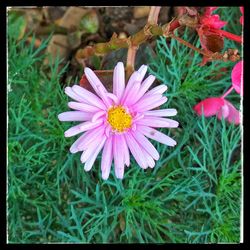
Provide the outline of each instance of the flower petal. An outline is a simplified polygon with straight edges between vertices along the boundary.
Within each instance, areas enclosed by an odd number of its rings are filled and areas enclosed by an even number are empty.
[[[224,99],[220,97],[211,97],[203,100],[199,103],[193,107],[194,111],[199,115],[201,116],[203,112],[204,114],[204,116],[207,117],[212,116],[218,113],[218,112],[224,104]]]
[[[127,133],[124,135],[128,146],[130,150],[136,161],[141,168],[146,169],[147,167],[147,163],[143,155],[143,153],[140,147],[136,141],[130,133]]]
[[[147,67],[148,68],[146,65],[142,65],[138,70],[138,71],[140,74],[140,76],[138,80],[139,81],[141,82],[143,79],[147,71]]]
[[[103,125],[100,126],[90,130],[85,133],[87,135],[81,140],[83,141],[79,142],[77,147],[78,151],[82,151],[87,149],[92,142],[96,140],[104,134],[105,130],[105,126]]]
[[[223,106],[227,106],[228,112],[227,111],[225,115],[225,112],[222,108],[218,113],[218,118],[221,119],[222,119],[223,116],[225,120],[226,119],[229,123],[234,123],[236,125],[240,124],[240,113],[229,101],[225,100],[225,105]],[[225,110],[225,107],[224,108]]]
[[[72,88],[72,89],[77,95],[81,96],[82,100],[82,102],[91,104],[92,105],[100,108],[101,109],[105,110],[106,108],[102,100],[94,94],[87,90],[77,85],[74,85]]]
[[[153,145],[143,134],[138,132],[138,131],[134,132],[131,132],[134,137],[138,143],[139,143],[142,148],[144,148],[147,153],[156,160],[160,159],[158,158],[160,157],[158,152]]]
[[[66,137],[70,137],[80,133],[99,126],[99,125],[103,123],[103,121],[102,120],[98,120],[95,122],[87,121],[79,124],[75,126],[72,127],[64,132],[64,136]]]
[[[84,170],[87,171],[89,171],[92,167],[94,163],[95,159],[96,161],[97,156],[101,150],[106,140],[106,136],[103,136],[101,141],[98,145],[96,149],[90,157],[89,157],[84,166]]]
[[[123,101],[123,105],[127,106],[131,105],[132,102],[133,104],[133,101],[136,97],[140,88],[140,82],[134,82],[134,84],[128,91],[126,96]]]
[[[137,94],[133,99],[133,101],[131,101],[131,104],[134,104],[135,103],[143,96],[153,83],[155,79],[155,76],[151,75],[149,75],[142,83],[140,89]]]
[[[159,107],[157,105],[155,106],[155,103],[162,102],[164,98],[164,102],[163,103],[167,101],[167,98],[165,97],[161,97],[163,96],[159,94],[157,95],[151,95],[146,97],[144,96],[136,103],[133,105],[132,106],[134,110],[139,111],[144,111],[152,109],[151,106],[156,107]]]
[[[149,116],[159,116],[163,117],[168,116],[175,116],[177,114],[177,110],[175,109],[161,109],[157,110],[153,110],[147,111],[143,113],[146,117],[146,115]]]
[[[90,105],[88,104],[76,102],[69,102],[68,105],[69,108],[81,111],[88,112],[97,112],[101,110],[101,109],[95,106]]]
[[[232,84],[234,88],[237,93],[243,95],[243,60],[242,60],[238,62],[234,67],[231,74]]]
[[[146,93],[149,94],[163,94],[168,88],[166,85],[162,84],[160,85],[155,87],[148,92]]]
[[[70,128],[64,132],[64,136],[66,137],[70,137],[78,134],[84,131],[81,130],[81,127],[86,123],[90,123],[88,122],[83,122],[85,123],[81,123],[77,125]]]
[[[102,142],[103,138],[104,137],[105,137],[103,132],[102,130],[102,134],[90,142],[86,148],[85,146],[85,151],[83,151],[83,152],[80,159],[82,163],[85,163],[91,156],[95,151],[99,144]]]
[[[112,138],[111,136],[106,140],[102,154],[101,167],[102,174],[102,178],[105,180],[107,180],[109,176],[112,163],[113,156],[112,147]]]
[[[136,124],[144,125],[152,127],[162,127],[175,128],[179,126],[179,123],[177,121],[170,119],[166,118],[154,117],[145,116],[147,117],[141,118],[143,119],[138,120]]]
[[[93,88],[98,95],[100,94],[100,91],[107,92],[106,88],[104,86],[100,80],[96,75],[90,68],[86,67],[84,70],[84,74],[85,72],[86,77]]]
[[[120,139],[121,147],[123,148],[122,152],[123,151],[124,162],[127,167],[130,165],[130,156],[128,146],[125,139],[123,134],[120,135]]]
[[[65,89],[65,93],[70,97],[75,100],[79,102],[85,102],[84,98],[83,98],[76,93],[75,93],[71,87],[66,87]]]
[[[161,143],[172,147],[176,145],[176,141],[171,138],[168,136],[157,130],[147,126],[139,125],[137,126],[137,130],[149,138],[150,138],[157,141]]]
[[[64,112],[58,115],[58,119],[61,121],[86,121],[91,119],[93,115],[92,113],[83,112],[81,111],[66,111],[68,112]]]
[[[115,135],[114,133],[113,138],[113,152],[114,160],[115,174],[117,178],[122,179],[124,174],[124,163],[122,155],[123,153],[123,149],[120,142],[119,135]]]
[[[124,100],[125,100],[128,93],[130,89],[134,84],[134,83],[138,81],[139,83],[140,73],[136,71],[134,72],[133,72],[129,79],[125,89],[122,96],[120,100],[120,103],[123,104]]]
[[[119,101],[122,96],[125,88],[125,75],[124,66],[122,62],[118,62],[115,68],[114,67],[113,82],[113,92],[117,97]]]

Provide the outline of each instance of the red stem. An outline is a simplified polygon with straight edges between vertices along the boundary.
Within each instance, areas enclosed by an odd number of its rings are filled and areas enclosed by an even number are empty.
[[[215,29],[211,29],[212,31],[213,32],[221,35],[227,38],[235,41],[239,43],[243,43],[243,39],[242,38],[244,37],[236,35],[226,31],[222,30]]]
[[[226,91],[221,97],[221,98],[225,98],[228,94],[230,94],[233,89],[234,89],[232,85],[229,89],[229,90]]]

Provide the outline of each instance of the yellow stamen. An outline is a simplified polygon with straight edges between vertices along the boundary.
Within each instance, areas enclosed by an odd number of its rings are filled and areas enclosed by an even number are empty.
[[[123,107],[119,105],[120,106],[115,106],[109,109],[108,112],[108,116],[107,120],[111,126],[113,130],[117,131],[118,132],[123,132],[127,129],[131,127],[132,122],[132,118],[130,114],[126,112],[126,111]]]

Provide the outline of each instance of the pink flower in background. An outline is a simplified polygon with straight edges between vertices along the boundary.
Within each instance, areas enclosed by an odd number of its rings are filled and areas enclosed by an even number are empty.
[[[235,123],[233,124],[238,125],[240,122],[240,112],[228,101],[224,99],[224,104],[221,108],[218,113],[218,118],[221,119],[222,119],[222,117],[230,123]]]
[[[209,28],[219,29],[223,27],[228,23],[225,21],[220,20],[220,16],[216,14],[214,15],[212,15],[212,12],[218,8],[216,7],[207,7],[205,10],[204,15],[200,17],[200,22],[202,26],[207,26],[205,27]]]
[[[233,87],[237,93],[243,95],[243,60],[242,60],[238,62],[234,67],[231,74],[232,84]]]
[[[194,106],[194,110],[198,115],[202,115],[203,112],[204,114],[204,116],[207,117],[211,116],[216,115],[224,104],[224,99],[223,99],[219,97],[212,97],[202,100],[201,102]]]
[[[211,97],[203,100],[199,103],[193,107],[194,111],[199,115],[201,116],[203,112],[205,117],[208,117],[216,115],[220,119],[222,119],[222,117],[230,123],[233,123],[237,125],[240,123],[240,113],[230,102],[226,100],[222,97]]]
[[[244,7],[240,7],[240,12],[241,10],[242,16],[240,18],[240,22],[243,26],[244,22]]]
[[[84,166],[85,171],[89,171],[92,167],[98,155],[102,150],[101,170],[103,179],[108,179],[113,159],[116,178],[122,179],[124,175],[124,166],[130,166],[130,151],[139,166],[144,169],[154,167],[155,161],[159,159],[159,154],[151,142],[146,137],[152,139],[169,146],[175,146],[176,142],[171,138],[155,129],[161,127],[170,128],[174,128],[178,127],[178,122],[174,120],[162,117],[174,116],[178,112],[174,109],[151,110],[163,104],[167,101],[166,97],[162,95],[167,89],[166,85],[160,85],[149,90],[155,79],[151,74],[143,81],[145,75],[147,70],[147,66],[142,65],[139,70],[134,72],[125,87],[125,76],[123,63],[119,62],[114,69],[113,82],[113,93],[109,93],[94,72],[89,68],[85,68],[85,74],[89,82],[95,91],[96,95],[77,85],[70,87],[66,87],[65,93],[77,102],[68,102],[69,107],[76,110],[62,113],[58,115],[59,121],[80,121],[81,123],[65,131],[65,137],[70,137],[85,132],[72,145],[70,149],[72,154],[82,150],[81,162],[86,164]]]

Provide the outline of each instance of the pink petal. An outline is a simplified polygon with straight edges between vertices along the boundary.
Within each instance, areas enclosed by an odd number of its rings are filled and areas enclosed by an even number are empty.
[[[147,94],[163,94],[168,88],[166,85],[162,84],[158,86],[157,86],[150,90]]]
[[[83,151],[83,152],[80,159],[82,163],[85,163],[94,152],[99,144],[100,144],[103,139],[104,135],[102,132],[102,135],[101,135],[94,140],[93,140],[89,143],[87,147],[85,147],[85,151]]]
[[[106,140],[102,154],[101,167],[102,174],[102,178],[105,180],[107,180],[109,176],[112,163],[113,156],[112,149],[112,138],[111,136]]]
[[[90,130],[88,131],[82,135],[71,145],[70,150],[71,153],[75,153],[81,150],[77,148],[79,147],[78,146],[86,140],[87,137],[88,139],[89,135],[90,134],[91,134],[90,136],[91,139],[93,135],[91,135],[96,133],[96,129],[99,129],[97,128],[92,130]]]
[[[74,92],[71,87],[66,87],[65,89],[65,93],[70,97],[75,100],[79,102],[85,102],[85,99],[77,94],[77,93]]]
[[[80,133],[99,126],[99,125],[104,122],[101,120],[99,120],[95,122],[86,121],[88,122],[81,123],[77,125],[72,127],[64,132],[64,136],[66,137],[70,137]]]
[[[92,117],[91,121],[94,122],[101,118],[102,116],[106,115],[106,111],[101,110],[101,111],[95,113]]]
[[[84,170],[87,171],[89,171],[92,167],[94,163],[95,159],[96,161],[97,156],[101,150],[106,140],[106,136],[103,136],[101,141],[98,145],[96,149],[90,157],[89,157],[84,166]]]
[[[84,131],[81,130],[81,126],[82,126],[86,123],[90,123],[88,122],[83,122],[85,123],[81,123],[77,125],[72,127],[64,132],[64,136],[66,137],[70,137],[78,134]]]
[[[95,106],[89,105],[84,103],[74,102],[69,102],[68,104],[68,108],[69,106],[72,110],[73,109],[86,112],[95,112],[100,111],[100,108],[99,108]]]
[[[80,128],[82,132],[85,131],[90,130],[88,129],[92,129],[99,126],[99,125],[103,123],[103,122],[102,120],[98,120],[95,122],[86,122],[83,124],[82,124]]]
[[[135,82],[133,86],[129,89],[126,96],[123,101],[123,105],[127,106],[131,104],[131,102],[132,104],[137,95],[139,91],[140,87],[140,82]]]
[[[163,116],[161,117],[170,116],[175,116],[177,114],[177,110],[175,109],[162,109],[158,110],[153,110],[147,111],[143,113],[146,116]]]
[[[89,68],[86,67],[84,70],[86,77],[91,85],[95,91],[101,98],[104,103],[107,107],[111,106],[111,104],[110,99],[105,95],[108,93],[106,89],[94,72]]]
[[[77,147],[78,151],[82,151],[87,149],[92,142],[96,140],[104,134],[105,130],[105,126],[102,125],[100,126],[90,130],[85,133],[86,136],[79,142]]]
[[[124,162],[128,168],[129,164],[130,166],[130,156],[128,147],[125,139],[123,134],[120,135],[120,139],[121,147],[123,148],[122,152],[123,151]]]
[[[217,9],[219,7],[206,7],[205,10],[204,15],[211,15],[213,11]]]
[[[122,96],[125,88],[125,77],[124,66],[122,62],[118,62],[115,68],[114,67],[113,82],[113,92],[117,97],[119,101]]]
[[[153,83],[155,79],[155,77],[153,75],[149,75],[142,83],[140,89],[135,97],[131,103],[132,104],[136,103],[146,92],[150,87]]]
[[[165,144],[169,146],[174,146],[176,145],[176,141],[161,132],[149,127],[140,125],[137,125],[137,130],[142,133],[146,136],[163,144]]]
[[[168,100],[167,99],[166,97],[162,97],[162,95],[158,94],[156,95],[150,95],[146,97],[144,96],[136,103],[132,106],[134,110],[138,111],[144,111],[152,109],[159,106],[161,105],[157,105],[154,103],[159,103],[159,102],[163,104],[164,103]]]
[[[82,135],[72,144],[70,148],[70,152],[73,154],[79,151],[77,147],[78,147],[79,143],[81,142],[88,132],[86,132],[86,133]]]
[[[228,23],[225,21],[220,20],[220,16],[218,15],[212,15],[210,16],[204,16],[200,19],[202,24],[208,26],[210,28],[219,29],[223,27]]]
[[[202,114],[204,111],[204,116],[207,117],[215,115],[221,108],[224,104],[224,99],[223,99],[219,97],[211,97],[203,100],[199,103],[193,107],[194,111],[199,115],[203,115]]]
[[[79,95],[82,99],[82,102],[91,104],[92,105],[100,108],[105,110],[106,108],[102,100],[96,96],[96,95],[85,89],[77,85],[74,85],[72,88],[75,94]]]
[[[132,134],[136,140],[140,145],[141,147],[145,149],[148,154],[156,160],[160,159],[158,158],[160,157],[158,152],[153,145],[143,134],[138,132],[137,130],[136,132],[132,132]]]
[[[136,71],[134,72],[133,72],[129,79],[123,94],[121,98],[120,102],[122,105],[124,101],[127,95],[127,94],[132,86],[133,86],[135,82],[138,82],[138,80],[140,77],[140,73]]]
[[[83,112],[81,111],[66,111],[68,112],[64,112],[58,115],[58,119],[61,121],[86,121],[91,119],[93,115],[92,113]]]
[[[232,84],[236,92],[242,95],[243,95],[243,60],[242,60],[238,62],[234,67],[231,74]],[[242,93],[241,91],[242,88]]]
[[[123,155],[123,148],[121,144],[119,139],[119,135],[113,135],[113,150],[114,160],[115,174],[117,178],[122,179],[124,174],[124,163],[122,153]]]
[[[140,167],[144,169],[147,168],[147,162],[146,162],[142,152],[141,148],[135,140],[130,133],[126,133],[125,136],[126,141],[129,148],[133,156]]]
[[[106,89],[100,80],[96,75],[90,68],[86,67],[84,70],[84,72],[86,76],[86,77],[93,88],[98,95],[100,94],[100,91],[102,91],[106,93],[107,91]]]
[[[155,164],[155,162],[151,156],[147,154],[147,152],[143,149],[144,156],[146,157],[147,163],[150,168],[154,168]]]
[[[242,16],[240,18],[240,22],[243,26],[244,22],[244,7],[240,7],[240,12],[241,10]]]
[[[221,119],[222,119],[223,116],[225,120],[226,119],[229,123],[235,123],[233,124],[238,125],[240,122],[240,113],[229,101],[225,100],[225,107],[226,105],[228,109],[227,116],[225,116],[225,114],[222,109],[218,112],[218,118]]]
[[[170,119],[166,118],[152,117],[145,117],[135,123],[137,124],[144,125],[152,127],[162,127],[175,128],[179,126],[179,123],[177,121]]]
[[[138,71],[140,74],[140,76],[138,80],[139,81],[141,82],[143,79],[147,71],[147,66],[146,65],[142,65],[138,70]]]

